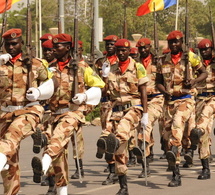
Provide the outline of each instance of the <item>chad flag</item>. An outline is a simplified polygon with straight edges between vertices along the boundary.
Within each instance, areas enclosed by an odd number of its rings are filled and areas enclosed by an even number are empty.
[[[4,10],[9,10],[13,4],[21,0],[0,0],[0,13],[2,13],[6,11]]]
[[[147,0],[146,2],[139,7],[136,14],[137,16],[141,16],[149,13],[152,12],[165,9],[177,3],[177,0]]]

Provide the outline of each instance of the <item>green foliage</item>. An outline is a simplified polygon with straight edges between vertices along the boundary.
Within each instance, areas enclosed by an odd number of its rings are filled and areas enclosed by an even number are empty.
[[[137,8],[145,1],[141,0],[99,0],[99,17],[103,17],[103,31],[104,36],[115,34],[121,37],[123,36],[124,26],[125,20],[127,24],[127,31],[128,39],[133,40],[132,35],[134,33],[139,33],[146,37],[153,39],[154,31],[153,22],[153,12],[140,17],[136,16]],[[214,0],[189,0],[189,19],[190,37],[193,38],[199,36],[207,38],[211,38],[211,30],[209,16],[209,7],[210,5],[213,15],[213,22],[215,25],[215,7]],[[85,8],[85,0],[78,0],[79,39],[84,42],[84,52],[85,54],[90,52],[91,33],[92,21],[92,4],[93,0],[87,1],[87,4]],[[158,38],[161,40],[165,40],[168,33],[175,29],[176,11],[176,4],[167,9],[156,12],[157,16]],[[58,0],[42,0],[42,27],[43,31],[42,34],[49,32],[49,28],[58,26]],[[26,25],[26,15],[27,9],[21,4],[18,5],[20,10],[10,11],[8,13],[8,28],[21,28],[25,35]],[[76,1],[65,0],[65,33],[73,35],[74,33],[74,2]],[[184,32],[185,16],[185,0],[180,0],[179,3],[178,29]],[[32,39],[35,40],[35,21],[39,22],[38,15],[36,15],[36,5],[35,1],[31,1],[32,19]],[[99,49],[104,50],[104,44],[102,42]]]
[[[95,107],[92,112],[91,112],[87,115],[86,116],[86,121],[91,121],[96,118],[99,117],[100,117],[100,105],[99,105]]]

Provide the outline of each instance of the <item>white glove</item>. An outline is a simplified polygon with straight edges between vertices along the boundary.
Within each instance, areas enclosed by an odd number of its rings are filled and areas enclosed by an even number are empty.
[[[104,62],[102,66],[102,76],[104,77],[108,77],[110,70],[110,64],[106,62]]]
[[[32,87],[30,88],[29,88],[26,94],[26,98],[30,101],[36,101],[40,95],[40,91],[36,88]]]
[[[85,100],[86,102],[87,97],[85,93],[79,93],[75,95],[72,99],[73,102],[78,105],[82,104]]]
[[[143,113],[141,120],[141,126],[144,128],[142,129],[146,129],[146,128],[148,124],[148,113]]]
[[[0,55],[0,65],[4,65],[5,64],[11,59],[12,59],[12,56],[8,53],[6,54],[4,54]]]

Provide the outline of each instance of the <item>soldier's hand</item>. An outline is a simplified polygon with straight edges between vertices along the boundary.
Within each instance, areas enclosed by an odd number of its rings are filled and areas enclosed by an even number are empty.
[[[108,76],[110,72],[110,64],[109,64],[105,62],[104,62],[102,66],[102,76],[104,77],[108,77]]]
[[[29,88],[26,94],[26,98],[30,101],[35,101],[39,98],[40,94],[40,91],[36,88],[33,87]]]
[[[79,93],[75,95],[72,99],[73,102],[78,105],[82,104],[85,100],[86,102],[87,97],[85,93]]]
[[[147,129],[146,128],[148,124],[148,113],[143,113],[141,120],[141,127],[143,127],[143,129]]]
[[[4,65],[5,64],[11,59],[12,59],[12,56],[8,53],[0,55],[0,65]]]

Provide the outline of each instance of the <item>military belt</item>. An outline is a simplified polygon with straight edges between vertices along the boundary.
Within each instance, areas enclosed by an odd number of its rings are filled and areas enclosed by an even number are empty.
[[[39,102],[37,101],[33,102],[30,103],[25,106],[20,106],[22,105],[16,106],[10,105],[6,107],[2,106],[1,107],[1,111],[8,112],[13,112],[17,110],[20,110],[26,107],[34,106],[35,105],[39,105]]]
[[[119,111],[123,111],[131,107],[133,105],[130,103],[123,105],[117,105],[114,107],[113,107],[112,111],[115,112]]]
[[[200,96],[204,96],[205,97],[210,96],[214,96],[215,94],[215,92],[204,92],[200,94],[197,95]]]
[[[70,108],[60,108],[53,114],[63,114],[67,112],[72,111]]]

